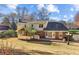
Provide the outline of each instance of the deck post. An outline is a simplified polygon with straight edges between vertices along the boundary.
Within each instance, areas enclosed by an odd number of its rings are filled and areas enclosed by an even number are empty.
[[[71,44],[70,43],[70,36],[68,35],[67,41],[67,45]]]
[[[71,44],[70,43],[70,35],[71,35],[68,31],[67,38],[67,45]]]

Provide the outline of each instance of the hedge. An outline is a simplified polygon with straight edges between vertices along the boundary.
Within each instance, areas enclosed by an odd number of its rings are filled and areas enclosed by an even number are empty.
[[[0,37],[7,37],[5,36],[9,37],[13,37],[17,36],[17,32],[14,30],[6,30],[8,31],[0,32]]]

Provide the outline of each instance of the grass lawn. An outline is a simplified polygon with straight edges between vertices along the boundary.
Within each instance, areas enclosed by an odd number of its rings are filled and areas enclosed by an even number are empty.
[[[4,44],[6,45],[5,41],[6,42],[9,42],[7,43],[9,47],[11,43],[12,45],[11,46],[15,47],[17,49],[22,49],[27,53],[35,55],[41,55],[39,54],[46,55],[64,55],[62,54],[66,55],[75,54],[79,54],[79,43],[73,43],[73,42],[69,44],[71,45],[67,45],[66,43],[52,42],[50,45],[50,42],[38,42],[40,41],[36,42],[30,42],[19,40],[16,38],[10,38],[6,39],[3,39]],[[1,38],[0,40],[0,44],[2,42]]]

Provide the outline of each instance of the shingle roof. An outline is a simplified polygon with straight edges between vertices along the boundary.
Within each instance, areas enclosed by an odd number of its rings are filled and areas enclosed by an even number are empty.
[[[68,30],[66,26],[64,24],[57,22],[48,22],[47,27],[43,29],[45,30],[49,30],[60,31],[64,31]]]

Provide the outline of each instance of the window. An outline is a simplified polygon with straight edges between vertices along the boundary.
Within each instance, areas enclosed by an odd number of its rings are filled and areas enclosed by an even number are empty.
[[[61,31],[59,34],[59,37],[63,38],[61,37],[63,37],[63,33]]]
[[[39,24],[39,28],[43,28],[43,24]]]
[[[47,32],[47,36],[50,37],[52,37],[52,32]]]
[[[30,25],[33,27],[33,24]]]
[[[24,27],[26,28],[26,24]]]
[[[19,21],[20,22],[22,22],[20,18]]]

